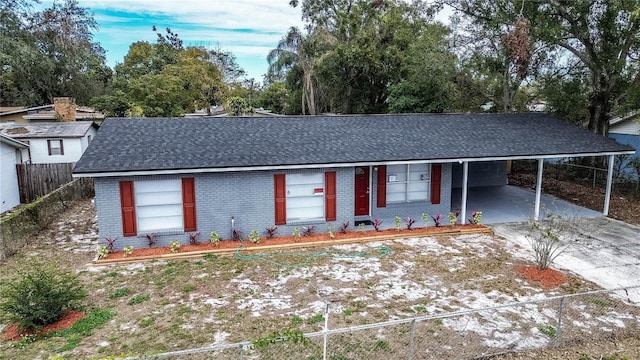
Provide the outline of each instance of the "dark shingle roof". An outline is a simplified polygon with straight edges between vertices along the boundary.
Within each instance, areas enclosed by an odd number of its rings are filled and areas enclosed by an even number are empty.
[[[234,167],[247,167],[313,164],[376,163],[411,160],[431,160],[442,161],[464,158],[518,157],[623,152],[633,149],[540,113],[518,114],[436,114],[267,117],[189,118],[154,118],[144,119],[112,118],[105,121],[90,146],[76,165],[74,173],[97,173],[164,170],[215,169]]]

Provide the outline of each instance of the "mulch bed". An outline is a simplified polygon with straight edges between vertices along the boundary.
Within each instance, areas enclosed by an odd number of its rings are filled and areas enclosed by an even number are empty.
[[[464,225],[432,227],[422,227],[409,230],[405,228],[400,231],[393,229],[382,230],[377,232],[372,230],[362,231],[350,231],[343,233],[336,231],[332,240],[327,233],[318,233],[307,236],[301,235],[298,240],[293,236],[277,236],[271,239],[261,238],[258,244],[246,239],[241,241],[227,240],[222,240],[216,246],[208,241],[202,241],[196,245],[181,245],[177,253],[193,253],[220,250],[234,250],[241,246],[249,249],[258,247],[273,246],[298,246],[302,244],[306,244],[319,245],[319,243],[325,243],[330,246],[334,241],[353,239],[357,241],[364,238],[379,237],[393,237],[426,236],[445,234],[453,234],[461,232],[489,231],[489,228],[480,224],[464,224]],[[164,246],[144,248],[134,249],[132,254],[126,258],[133,258],[161,256],[167,254],[171,254],[170,247]],[[124,251],[115,251],[108,254],[105,260],[124,259]]]
[[[8,340],[19,341],[26,336],[33,336],[46,334],[51,332],[69,328],[71,327],[86,315],[82,312],[71,310],[55,323],[48,325],[37,331],[20,331],[18,324],[13,324],[7,327],[3,333],[3,337]]]
[[[533,266],[516,266],[515,269],[516,273],[530,282],[541,285],[543,288],[548,289],[554,288],[563,285],[567,281],[567,277],[558,271],[550,268],[543,270],[537,268]]]

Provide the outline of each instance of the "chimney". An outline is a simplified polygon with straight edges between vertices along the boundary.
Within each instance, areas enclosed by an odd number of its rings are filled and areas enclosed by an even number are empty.
[[[75,98],[71,97],[55,97],[54,100],[54,109],[56,114],[56,118],[60,120],[65,122],[69,122],[76,121],[76,107]]]

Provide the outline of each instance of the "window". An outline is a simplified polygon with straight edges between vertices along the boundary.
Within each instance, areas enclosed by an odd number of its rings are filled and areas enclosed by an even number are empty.
[[[286,175],[286,207],[287,221],[308,220],[315,220],[324,218],[324,173],[316,174],[290,174]]]
[[[47,140],[48,148],[48,154],[51,155],[64,155],[63,140],[61,139],[58,139],[54,140]]]
[[[135,182],[135,199],[138,230],[142,232],[161,230],[181,229],[183,223],[182,214],[182,196],[180,180],[177,179],[173,180],[147,180]]]
[[[386,171],[387,171],[386,188],[386,201],[390,203],[394,203],[418,201],[426,201],[429,199],[430,179],[430,164],[412,164],[410,165],[388,165]]]
[[[93,136],[89,135],[87,137],[87,143],[90,144],[92,139],[92,137]]]
[[[125,181],[120,182],[121,205],[124,236],[136,236],[138,232],[143,233],[162,231],[173,231],[177,230],[196,231],[195,210],[195,191],[193,178],[177,179]]]
[[[319,220],[336,221],[336,171],[329,171],[324,173],[286,174],[274,174],[275,216],[275,225],[283,225],[290,221],[294,222],[303,221],[315,221]]]

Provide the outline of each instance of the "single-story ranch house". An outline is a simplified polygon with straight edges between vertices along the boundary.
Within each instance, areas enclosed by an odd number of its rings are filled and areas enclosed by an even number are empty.
[[[211,231],[217,231],[222,238],[230,239],[233,229],[241,230],[245,236],[253,229],[263,234],[267,227],[278,225],[278,234],[290,235],[294,227],[316,225],[316,231],[325,231],[329,224],[336,231],[343,222],[367,221],[376,218],[412,217],[419,220],[422,213],[447,215],[454,208],[462,209],[462,219],[468,218],[466,189],[471,184],[506,183],[504,161],[512,159],[538,159],[539,168],[536,210],[538,215],[543,163],[544,158],[607,155],[611,166],[614,155],[632,153],[634,149],[539,113],[518,114],[425,114],[267,117],[107,119],[74,169],[75,177],[94,177],[100,238],[118,238],[117,246],[147,247],[146,234],[159,234],[158,245],[168,245],[173,238],[188,244],[188,232],[200,231],[206,239]],[[451,194],[453,185],[462,186],[462,204],[451,204]]]

